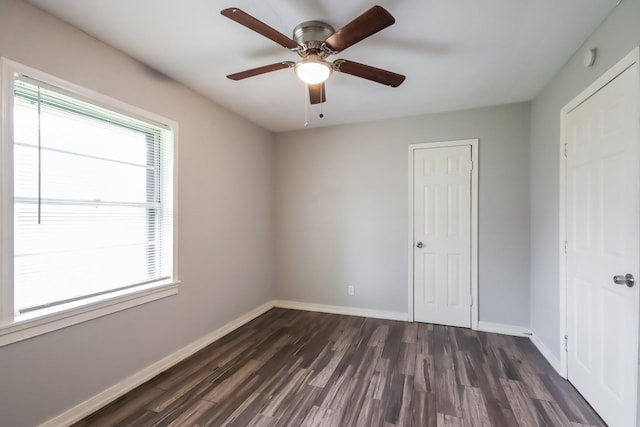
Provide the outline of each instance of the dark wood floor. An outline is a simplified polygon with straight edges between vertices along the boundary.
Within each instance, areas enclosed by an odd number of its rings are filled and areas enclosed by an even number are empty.
[[[479,332],[459,328],[279,309],[273,309],[81,421],[76,426],[310,426],[572,426],[601,426],[605,425],[569,383],[561,379],[527,339]]]

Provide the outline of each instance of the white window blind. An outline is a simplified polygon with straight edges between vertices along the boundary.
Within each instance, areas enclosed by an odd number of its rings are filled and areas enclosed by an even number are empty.
[[[13,128],[14,229],[13,234],[14,265],[13,280],[14,312],[20,314],[151,283],[169,281],[173,275],[173,139],[170,131],[163,126],[107,109],[27,77],[17,76],[14,83]]]

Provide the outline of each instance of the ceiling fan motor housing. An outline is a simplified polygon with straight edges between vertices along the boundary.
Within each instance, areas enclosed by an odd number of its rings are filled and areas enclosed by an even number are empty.
[[[327,56],[331,53],[322,47],[325,40],[335,33],[335,29],[330,25],[321,21],[307,21],[296,26],[293,31],[293,40],[297,42],[302,48],[299,53],[303,56],[310,54],[315,54],[323,57]]]

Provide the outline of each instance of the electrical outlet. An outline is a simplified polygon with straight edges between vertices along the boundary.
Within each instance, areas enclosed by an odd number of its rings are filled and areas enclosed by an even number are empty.
[[[351,296],[355,295],[355,291],[354,286],[348,286],[347,291],[348,291],[348,295]]]

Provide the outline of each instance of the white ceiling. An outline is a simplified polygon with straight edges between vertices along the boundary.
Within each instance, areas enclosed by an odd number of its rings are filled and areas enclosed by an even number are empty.
[[[532,100],[579,46],[617,4],[616,0],[381,0],[377,3],[386,8],[396,19],[395,24],[329,59],[346,58],[406,75],[408,79],[397,89],[340,73],[334,73],[327,83],[327,103],[308,107],[309,127],[313,127],[454,110]],[[372,6],[375,0],[180,0],[28,0],[33,4],[136,58],[150,67],[194,89],[221,105],[272,131],[281,131],[304,128],[305,119],[305,88],[290,68],[240,81],[228,80],[226,74],[285,60],[297,60],[297,55],[254,32],[220,15],[219,11],[227,7],[238,7],[288,36],[297,24],[310,20],[323,20],[338,29]],[[324,119],[318,118],[322,108]]]

